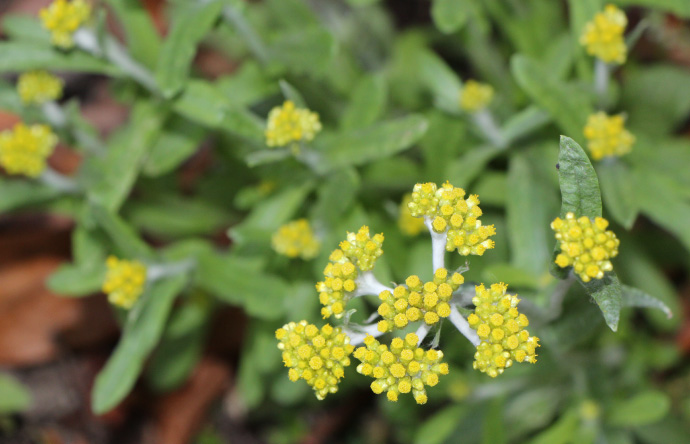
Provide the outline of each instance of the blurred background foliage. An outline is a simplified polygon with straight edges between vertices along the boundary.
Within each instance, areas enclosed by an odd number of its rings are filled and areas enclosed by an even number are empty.
[[[46,217],[71,239],[71,258],[43,272],[49,292],[97,304],[75,306],[78,313],[94,314],[102,325],[76,328],[84,336],[102,332],[88,346],[62,345],[60,353],[18,359],[12,353],[0,354],[0,434],[12,442],[67,442],[71,435],[90,442],[305,443],[562,443],[690,443],[690,340],[687,316],[690,261],[690,4],[685,0],[616,0],[628,15],[629,61],[614,70],[605,97],[594,90],[594,61],[577,42],[584,26],[605,4],[599,0],[445,0],[396,2],[371,0],[155,1],[105,0],[95,3],[94,28],[103,39],[118,37],[133,59],[149,73],[154,83],[143,82],[119,63],[78,50],[54,50],[33,9],[11,11],[2,17],[0,104],[4,121],[46,122],[40,109],[23,105],[15,89],[15,74],[37,68],[59,73],[68,81],[63,107],[69,124],[57,129],[62,145],[50,161],[53,168],[75,178],[83,192],[65,194],[34,180],[0,177],[0,221],[6,241],[30,218]],[[349,368],[338,393],[318,402],[307,384],[289,382],[273,333],[288,320],[322,323],[315,285],[337,243],[362,225],[385,234],[384,252],[374,271],[380,282],[401,282],[410,274],[432,277],[429,235],[405,236],[398,227],[400,203],[416,182],[446,182],[480,195],[484,225],[496,224],[495,249],[472,259],[465,282],[506,282],[521,298],[533,332],[543,340],[536,366],[516,366],[494,380],[472,369],[474,349],[462,336],[444,331],[439,341],[452,371],[429,391],[429,404],[420,407],[407,397],[394,404],[370,392],[367,380]],[[595,164],[607,217],[622,244],[613,265],[621,281],[665,303],[675,315],[669,320],[661,310],[623,308],[617,333],[608,329],[598,308],[580,286],[565,286],[548,272],[555,240],[549,225],[561,208],[558,172],[559,134],[567,135],[584,146],[583,129],[587,116],[602,105],[606,110],[627,115],[626,127],[638,138],[629,156]],[[195,261],[194,269],[148,287],[136,318],[106,305],[100,291],[107,254],[154,262]],[[266,147],[263,131],[269,110],[289,99],[318,113],[324,128],[311,145],[320,155],[315,163]],[[78,389],[70,411],[36,409],[43,395],[36,373],[58,361],[61,371],[89,355]],[[289,259],[271,250],[271,235],[284,223],[303,217],[311,221],[323,246],[313,260]],[[459,106],[459,92],[467,78],[491,84],[496,93],[490,107],[505,143],[492,141]],[[358,299],[351,302],[360,323],[376,308],[376,302]],[[2,318],[21,314],[6,307],[18,300],[10,285]],[[465,259],[453,255],[448,268],[464,266]],[[56,326],[47,339],[64,333]]]

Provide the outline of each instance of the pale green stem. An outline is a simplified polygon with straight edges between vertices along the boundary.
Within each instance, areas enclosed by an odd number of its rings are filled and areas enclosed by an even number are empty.
[[[74,180],[57,172],[49,167],[46,167],[38,178],[44,184],[54,189],[64,193],[76,193],[79,191],[79,187]]]
[[[236,30],[245,41],[252,52],[259,61],[263,64],[267,63],[269,59],[267,50],[263,42],[241,12],[231,5],[227,5],[223,10],[223,16]]]
[[[164,264],[153,264],[147,266],[147,283],[151,283],[166,277],[185,273],[196,267],[196,261],[192,259],[182,260],[182,261]]]
[[[58,103],[54,101],[49,101],[42,104],[41,108],[46,118],[52,127],[59,128],[64,128],[67,124],[67,117],[65,113]]]
[[[505,148],[507,145],[505,138],[504,138],[500,129],[496,123],[491,113],[488,109],[484,109],[473,114],[472,118],[474,122],[489,142],[499,148]]]
[[[595,71],[594,75],[595,79],[595,91],[600,105],[602,108],[606,104],[608,92],[611,70],[611,66],[602,60],[597,58],[595,61],[594,69]]]

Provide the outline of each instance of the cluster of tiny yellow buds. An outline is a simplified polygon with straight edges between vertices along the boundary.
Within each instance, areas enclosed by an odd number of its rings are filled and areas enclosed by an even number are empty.
[[[479,218],[482,214],[477,195],[472,195],[465,199],[465,191],[446,182],[439,189],[434,183],[416,184],[412,194],[412,200],[408,206],[412,215],[416,217],[426,217],[432,220],[431,226],[434,232],[439,233],[447,232],[446,250],[451,251],[456,250],[462,255],[483,255],[486,250],[494,248],[494,242],[488,238],[495,234],[495,229],[493,225],[483,227]]]
[[[476,286],[476,295],[472,301],[476,307],[475,312],[468,317],[468,322],[471,327],[476,330],[481,341],[477,348],[473,367],[493,377],[500,375],[504,370],[512,365],[514,361],[536,363],[535,349],[539,346],[537,337],[530,336],[526,328],[529,324],[527,317],[523,314],[519,313],[517,307],[519,300],[516,296],[506,294],[507,286],[502,283],[492,285],[488,291],[483,285]]]
[[[276,147],[285,146],[294,142],[305,141],[311,141],[322,128],[318,114],[314,113],[307,109],[296,108],[292,101],[287,101],[280,107],[274,107],[270,112],[268,118],[267,128],[265,132],[266,142],[269,147]]]
[[[613,269],[610,259],[618,255],[618,247],[620,242],[612,231],[606,229],[609,223],[605,218],[597,217],[593,221],[587,217],[576,218],[573,212],[568,212],[565,219],[557,218],[550,225],[560,246],[561,253],[557,255],[555,262],[561,269],[572,265],[575,272],[584,282],[588,282],[592,279],[600,279],[604,277],[604,273]]]
[[[321,313],[324,319],[333,315],[337,318],[341,318],[344,314],[344,309],[351,294],[356,288],[356,280],[358,273],[357,269],[353,263],[346,257],[342,250],[336,248],[329,257],[330,262],[326,267],[324,271],[324,281],[316,283],[316,288],[319,293],[319,300],[323,306]]]
[[[63,88],[64,84],[62,79],[47,72],[42,70],[26,72],[20,75],[17,84],[17,90],[23,102],[27,104],[35,103],[40,104],[58,99],[62,96]]]
[[[439,376],[448,374],[449,370],[448,365],[440,362],[443,356],[442,351],[432,350],[427,350],[417,347],[419,339],[415,333],[408,333],[405,338],[394,338],[389,348],[386,344],[380,344],[372,335],[367,335],[364,340],[365,347],[361,347],[356,350],[353,356],[362,362],[357,368],[358,372],[366,376],[370,376],[376,379],[371,385],[372,391],[378,395],[386,391],[389,401],[397,401],[400,393],[411,393],[418,404],[424,404],[428,401],[425,386],[434,387],[438,382]]]
[[[276,331],[275,335],[279,342],[278,347],[282,352],[282,356],[285,366],[289,368],[288,377],[293,382],[303,378],[314,390],[317,398],[322,401],[327,394],[337,392],[339,380],[344,377],[344,368],[350,365],[350,356],[355,348],[350,343],[350,339],[339,327],[335,328],[327,324],[320,329],[304,320],[298,323],[291,322]]]
[[[0,163],[9,174],[23,174],[30,177],[38,177],[46,167],[46,160],[52,153],[58,141],[57,137],[47,125],[34,125],[28,126],[19,122],[12,130],[6,130],[0,133]]]
[[[584,134],[588,142],[588,148],[594,160],[599,160],[607,156],[621,156],[630,152],[631,148],[635,141],[635,137],[624,127],[625,122],[622,115],[609,116],[603,112],[598,112],[589,116],[587,123],[584,129]]]
[[[109,256],[106,261],[107,271],[105,279],[101,290],[108,295],[108,299],[112,304],[129,310],[136,302],[143,292],[146,281],[146,268],[142,263],[135,261],[121,260],[113,256]]]
[[[41,10],[40,15],[44,28],[51,32],[52,43],[61,48],[68,49],[74,46],[73,33],[78,30],[90,16],[91,12],[91,6],[84,0],[75,0],[71,1],[63,0],[55,0],[50,6]]]
[[[625,13],[613,5],[607,5],[603,11],[596,14],[592,21],[588,22],[585,27],[584,31],[580,38],[580,43],[585,46],[588,53],[608,63],[614,63],[621,64],[625,62],[627,50],[623,36],[627,21]]]
[[[450,275],[445,268],[439,268],[435,273],[432,281],[424,283],[415,274],[406,279],[406,286],[399,285],[392,292],[385,290],[378,295],[382,302],[377,311],[383,318],[378,324],[378,330],[385,333],[395,329],[404,328],[408,323],[423,320],[426,324],[431,325],[438,323],[441,318],[447,318],[451,311],[450,303],[453,293],[464,281],[463,275],[456,273]]]
[[[318,254],[320,247],[320,243],[318,239],[315,235],[309,223],[306,219],[299,219],[282,226],[272,235],[272,246],[275,251],[290,258],[300,257],[305,260],[314,258]]]
[[[409,193],[404,196],[399,209],[398,227],[402,233],[408,236],[416,236],[425,229],[424,220],[420,218],[411,216],[409,205],[412,201],[412,195]]]
[[[476,112],[482,110],[489,104],[493,97],[494,91],[490,85],[481,83],[474,80],[468,80],[463,86],[460,97],[460,108],[469,112]]]
[[[367,226],[362,226],[357,233],[348,232],[346,240],[341,242],[339,246],[347,258],[357,266],[361,271],[368,271],[373,268],[377,259],[383,254],[382,245],[384,238],[383,234],[377,234],[372,237]]]

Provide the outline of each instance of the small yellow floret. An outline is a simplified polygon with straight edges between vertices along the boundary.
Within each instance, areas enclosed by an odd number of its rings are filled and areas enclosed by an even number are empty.
[[[623,64],[626,59],[627,49],[623,36],[627,21],[625,13],[614,5],[607,5],[603,11],[596,14],[592,21],[588,22],[585,27],[584,31],[580,38],[580,43],[586,47],[587,53],[596,57],[608,63]]]
[[[340,243],[340,248],[346,257],[362,271],[369,271],[373,268],[377,259],[383,254],[382,245],[384,238],[383,234],[378,234],[371,236],[368,226],[362,226],[357,233],[348,232],[346,240]]]
[[[275,251],[290,258],[294,258],[299,257],[306,260],[314,258],[318,253],[320,249],[320,243],[307,219],[299,219],[282,226],[272,235],[272,246]],[[340,284],[342,287],[342,280]]]
[[[318,114],[307,109],[297,108],[292,101],[285,101],[282,106],[273,108],[269,113],[267,127],[265,132],[266,142],[269,147],[277,147],[284,146],[301,141],[311,141],[322,128]]]
[[[105,279],[101,290],[108,295],[108,299],[112,304],[129,310],[136,302],[144,291],[146,280],[146,268],[141,262],[137,261],[122,260],[110,255],[106,261],[107,271]],[[285,337],[283,332],[278,331],[276,334]]]
[[[62,79],[45,71],[39,70],[26,72],[19,76],[17,84],[17,90],[23,102],[27,104],[40,104],[59,99],[62,95],[64,83]]]
[[[46,168],[46,160],[52,153],[58,141],[57,137],[47,125],[34,125],[28,126],[23,123],[17,123],[13,129],[0,132],[0,165],[10,174],[17,175],[21,174],[31,177],[38,177]]]
[[[474,80],[467,80],[463,86],[460,97],[460,108],[469,112],[476,112],[485,108],[490,102],[494,94],[494,90],[490,85],[481,83]]]
[[[73,34],[89,19],[91,12],[91,7],[85,0],[74,0],[69,2],[65,0],[55,0],[50,6],[41,10],[39,14],[43,24],[44,28],[51,32],[51,40],[54,45],[64,49],[68,49],[74,46]]]
[[[588,142],[587,146],[594,160],[598,160],[608,156],[621,156],[630,152],[631,148],[635,141],[635,137],[624,127],[625,122],[622,115],[609,116],[603,112],[598,112],[589,116],[587,123],[584,129],[584,134]]]
[[[425,230],[424,220],[423,219],[412,216],[409,209],[409,203],[412,202],[412,195],[409,193],[404,195],[404,196],[399,209],[398,226],[402,233],[408,236],[416,236],[424,230]]]
[[[321,311],[323,317],[327,318],[334,314],[336,318],[341,318],[345,312],[345,306],[356,289],[357,288],[356,281],[358,274],[357,269],[347,256],[340,249],[336,249],[330,256],[331,261],[324,270],[324,281],[316,283],[316,288],[319,293],[319,299],[323,307]]]

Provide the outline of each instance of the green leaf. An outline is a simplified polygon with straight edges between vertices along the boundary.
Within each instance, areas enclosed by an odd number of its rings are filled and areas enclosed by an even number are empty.
[[[280,89],[285,99],[293,102],[296,107],[302,108],[306,108],[307,104],[302,95],[294,86],[282,78],[279,82]]]
[[[211,293],[226,303],[243,307],[249,315],[262,319],[278,319],[284,311],[283,300],[289,296],[289,288],[284,281],[262,270],[257,269],[241,258],[217,253],[204,254],[200,259],[198,266],[197,284],[203,289]]]
[[[690,4],[684,0],[613,0],[613,3],[621,5],[632,5],[641,6],[663,10],[668,11],[676,15],[680,18],[684,18],[686,19],[690,18]]]
[[[197,46],[217,21],[224,3],[222,0],[215,0],[206,2],[198,2],[189,7],[184,8],[182,13],[176,15],[168,35],[161,48],[155,74],[157,82],[164,97],[171,98],[183,88],[189,74],[190,67],[196,54]]]
[[[657,390],[649,390],[639,393],[630,399],[613,403],[607,423],[613,426],[630,427],[637,427],[654,423],[660,420],[669,413],[670,405],[670,400],[667,394]]]
[[[530,441],[530,444],[568,444],[572,442],[572,438],[578,427],[580,421],[578,412],[574,409],[570,409],[564,414],[551,426],[537,435],[534,439]]]
[[[88,229],[82,224],[76,226],[72,234],[72,255],[76,264],[85,265],[89,265],[105,261],[106,256],[106,241],[100,230]]]
[[[586,94],[561,81],[547,69],[537,62],[525,56],[517,55],[511,58],[511,70],[517,82],[533,101],[549,113],[558,124],[564,133],[572,137],[581,137],[587,118],[593,111]]]
[[[458,426],[462,418],[467,415],[469,408],[465,405],[454,405],[445,408],[436,413],[432,416],[419,427],[414,440],[414,444],[441,444],[447,441]]]
[[[618,324],[620,316],[620,311],[622,303],[622,291],[620,283],[617,276],[613,270],[605,273],[603,279],[593,279],[586,283],[578,279],[585,289],[588,295],[594,299],[601,311],[607,324],[613,331],[617,331]]]
[[[100,291],[103,282],[106,274],[106,267],[104,261],[87,264],[76,265],[70,264],[62,264],[56,271],[51,274],[46,283],[48,288],[52,291],[61,295],[79,297],[88,296]]]
[[[634,179],[627,165],[617,159],[610,159],[598,163],[596,168],[598,175],[603,198],[607,209],[611,214],[614,220],[629,230],[635,221],[639,209],[639,205],[636,196]]]
[[[98,73],[117,77],[123,73],[116,67],[81,51],[64,52],[50,47],[45,47],[23,42],[0,42],[0,73],[13,72],[20,72],[39,69],[60,70],[78,72]]]
[[[93,204],[90,209],[92,214],[97,222],[112,240],[115,245],[125,254],[129,257],[135,259],[152,258],[155,254],[153,249],[146,244],[137,234],[134,229],[118,216],[101,206]]]
[[[166,124],[164,129],[161,131],[153,145],[149,154],[143,166],[143,174],[152,177],[157,177],[170,172],[175,169],[192,155],[197,150],[207,134],[203,127],[178,116],[173,116]]]
[[[597,175],[588,157],[579,145],[569,137],[561,136],[558,162],[559,179],[562,198],[561,217],[572,211],[577,217],[586,216],[590,218],[601,217],[602,213],[601,197]]]
[[[366,75],[357,83],[351,96],[350,101],[341,119],[341,129],[347,130],[366,127],[373,124],[385,111],[387,99],[387,86],[385,78],[379,74]]]
[[[111,211],[117,211],[124,202],[134,185],[144,161],[160,131],[166,112],[152,102],[136,102],[132,110],[129,125],[125,132],[114,138],[105,156],[94,161],[92,166],[97,170],[91,174],[96,175],[94,184],[89,187],[88,194],[90,200],[101,205]]]
[[[56,190],[43,185],[37,182],[24,179],[13,178],[5,179],[0,177],[0,212],[6,212],[35,204],[42,203],[57,197],[60,193]]]
[[[239,106],[249,106],[277,93],[279,88],[271,77],[269,73],[262,69],[259,64],[254,61],[249,60],[245,60],[237,70],[230,76],[226,76],[219,78],[216,84],[224,96],[231,97],[234,105]]]
[[[270,46],[269,51],[271,58],[283,64],[292,71],[300,73],[320,74],[328,68],[335,56],[337,47],[335,38],[326,30],[319,26],[311,26],[279,34],[279,38]]]
[[[445,175],[450,182],[456,186],[466,188],[470,186],[472,182],[484,169],[487,164],[494,158],[504,151],[503,148],[492,146],[479,146],[466,153],[458,159],[448,162]]]
[[[28,409],[31,404],[31,394],[24,386],[9,375],[4,373],[0,373],[0,415],[4,415],[22,412]]]
[[[336,225],[341,219],[342,215],[348,210],[353,203],[359,190],[360,184],[360,179],[356,171],[352,167],[338,172],[328,177],[324,183],[318,187],[318,196],[317,201],[313,208],[313,218],[318,221],[322,221],[332,227]]]
[[[3,33],[7,36],[9,40],[14,42],[29,43],[48,48],[52,45],[50,33],[42,25],[39,19],[35,16],[10,14],[2,18],[2,27]]]
[[[334,135],[324,135],[314,140],[314,145],[319,145],[315,148],[321,155],[321,160],[314,165],[317,170],[323,173],[348,166],[365,164],[374,160],[394,155],[408,148],[418,141],[426,132],[428,125],[425,119],[418,115],[410,115],[401,118],[381,123],[365,129],[351,131]]]
[[[460,109],[459,100],[462,87],[462,82],[456,73],[438,56],[434,53],[425,50],[419,57],[418,63],[421,74],[422,80],[427,89],[430,90],[434,98],[434,102],[435,106],[444,111],[454,114],[460,113]]]
[[[624,285],[622,285],[622,307],[638,307],[655,308],[662,311],[669,319],[672,318],[673,314],[670,308],[662,301],[637,288]]]
[[[527,136],[550,123],[551,119],[550,114],[534,106],[530,106],[517,113],[510,118],[501,129],[501,133],[508,144]]]
[[[448,34],[458,31],[465,24],[469,17],[467,1],[451,0],[433,0],[431,11],[432,18],[437,28],[443,33]]]
[[[145,4],[138,0],[107,0],[107,2],[115,14],[118,18],[119,24],[123,27],[126,38],[128,50],[135,59],[150,68],[155,67],[155,62],[159,56],[161,44],[161,38],[153,23],[151,14],[146,8]]]
[[[188,278],[185,274],[172,277],[157,281],[145,291],[137,305],[129,312],[120,341],[104,367],[99,373],[96,378],[92,394],[92,406],[94,413],[100,414],[110,411],[120,403],[133,387],[143,367],[144,362],[153,349],[158,343],[163,331],[174,301],[176,297],[188,282]]]

